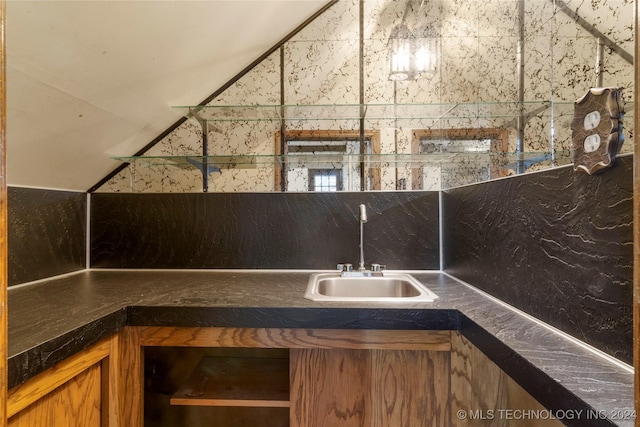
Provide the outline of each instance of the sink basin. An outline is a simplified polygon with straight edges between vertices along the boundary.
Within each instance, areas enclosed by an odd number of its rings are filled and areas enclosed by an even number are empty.
[[[342,277],[338,271],[329,273],[315,273],[310,276],[305,294],[305,298],[316,301],[355,301],[402,302],[431,302],[438,298],[435,294],[410,275],[405,273],[384,272],[382,276],[348,276]]]

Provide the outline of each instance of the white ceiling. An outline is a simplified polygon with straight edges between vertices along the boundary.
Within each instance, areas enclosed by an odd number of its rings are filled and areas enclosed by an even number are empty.
[[[7,176],[9,185],[86,191],[120,164],[109,157],[116,155],[131,155],[151,141],[180,117],[170,106],[198,104],[326,4],[327,0],[281,0],[231,1],[209,0],[194,1],[122,0],[55,0],[43,1],[9,0],[7,4]]]

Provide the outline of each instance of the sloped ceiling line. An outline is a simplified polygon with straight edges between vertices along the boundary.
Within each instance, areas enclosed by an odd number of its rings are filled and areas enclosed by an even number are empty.
[[[295,36],[317,18],[340,0],[330,0],[320,9],[259,57],[223,85],[212,94],[197,105],[207,105],[264,60],[277,50],[284,46],[285,43]],[[186,116],[179,119],[141,149],[136,152],[133,156],[138,156],[142,155],[161,141],[168,135],[186,121]],[[130,163],[123,163],[86,191],[91,194],[96,191],[103,185],[127,167]]]

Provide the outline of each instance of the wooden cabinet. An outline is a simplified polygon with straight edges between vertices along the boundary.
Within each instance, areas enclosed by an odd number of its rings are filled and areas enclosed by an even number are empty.
[[[300,349],[292,352],[291,382],[292,386],[291,426],[380,426],[449,426],[449,353],[444,351],[410,350],[354,350],[332,349]]]
[[[10,427],[163,427],[176,425],[242,427],[255,425],[281,427],[339,427],[428,426],[479,427],[496,425],[518,427],[536,426],[553,427],[561,425],[557,420],[502,418],[499,410],[545,410],[542,406],[467,340],[455,331],[325,330],[289,329],[131,327],[127,327],[118,334],[68,359],[10,391],[7,405]],[[460,417],[461,410],[469,416]]]
[[[101,364],[95,364],[77,375],[48,394],[40,398],[23,410],[19,412],[9,419],[8,426],[13,427],[57,426],[98,427],[102,426],[101,405]]]
[[[9,391],[7,404],[8,414],[8,427],[95,427],[106,426],[108,421],[107,413],[103,414],[108,404],[108,396],[103,387],[103,381],[109,370],[108,362],[113,339],[102,342],[85,351],[73,356],[27,382]]]
[[[143,327],[138,329],[141,344],[145,349],[145,359],[149,360],[157,357],[159,347],[165,347],[163,361],[156,366],[171,365],[170,358],[188,361],[191,357],[175,346],[224,349],[239,348],[286,349],[288,353],[288,380],[290,385],[287,426],[358,426],[423,425],[446,426],[448,421],[450,331],[332,330],[270,329],[198,328],[161,328]],[[168,415],[161,420],[154,419],[147,406],[146,417],[150,427],[164,427],[166,418],[175,416],[176,409],[167,408],[159,409],[154,405],[154,412],[163,411]],[[230,405],[246,405],[243,399],[246,393],[239,388]],[[283,388],[280,381],[285,375],[280,374],[272,381],[271,391]],[[281,418],[271,420],[263,419],[261,425],[281,424]],[[182,390],[195,388],[190,380],[182,385]],[[209,412],[210,421],[220,419],[221,415]],[[201,363],[191,378],[203,378],[198,372],[202,367]],[[181,392],[175,393],[171,390],[174,403]],[[232,424],[229,420],[224,426],[243,425],[239,422]],[[167,377],[179,378],[179,374],[167,373]],[[183,411],[184,416],[193,416],[193,409],[188,415]],[[171,389],[165,385],[155,389]],[[204,421],[198,420],[196,425],[204,425]],[[159,369],[146,367],[147,372]],[[217,399],[211,403],[219,404]]]
[[[110,427],[141,426],[140,418],[136,417],[142,402],[142,396],[139,390],[142,379],[140,365],[134,362],[141,356],[130,349],[128,345],[131,341],[130,330],[126,330],[66,359],[55,366],[8,391],[7,406],[8,427]]]

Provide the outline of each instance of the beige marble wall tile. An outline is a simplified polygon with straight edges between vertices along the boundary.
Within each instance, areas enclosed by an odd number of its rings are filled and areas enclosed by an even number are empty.
[[[264,60],[212,101],[209,105],[276,105],[280,103],[280,52],[276,51]]]
[[[285,50],[285,104],[359,104],[359,49],[357,40],[336,40],[338,41],[295,42],[287,43]]]

